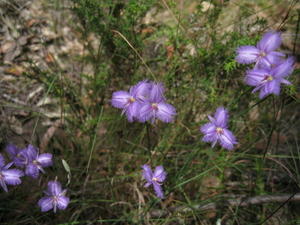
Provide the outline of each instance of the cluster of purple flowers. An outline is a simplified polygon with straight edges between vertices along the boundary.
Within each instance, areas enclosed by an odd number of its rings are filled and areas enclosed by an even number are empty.
[[[265,34],[257,46],[242,46],[238,48],[236,60],[240,63],[245,64],[255,63],[254,69],[247,71],[245,82],[249,85],[255,87],[253,92],[260,90],[260,99],[270,94],[279,95],[281,83],[289,85],[291,83],[284,78],[292,73],[293,69],[294,61],[292,57],[285,58],[284,54],[275,50],[280,47],[281,41],[280,33],[276,32],[270,32]],[[176,112],[174,107],[166,103],[163,95],[164,89],[162,84],[152,82],[142,81],[130,88],[130,92],[122,91],[113,92],[112,103],[113,107],[121,108],[130,122],[136,120],[142,122],[149,120],[152,122],[157,118],[165,122],[171,122]],[[200,127],[200,131],[204,134],[202,141],[212,143],[213,148],[218,142],[224,149],[232,150],[237,143],[236,137],[228,128],[228,123],[229,115],[228,110],[223,107],[218,107],[213,117],[208,115],[209,122]],[[142,166],[143,172],[143,177],[146,181],[145,187],[153,186],[155,193],[158,198],[165,198],[161,187],[166,178],[167,173],[164,170],[163,166],[157,166],[153,173],[150,166],[146,164]]]
[[[12,161],[6,165],[5,164],[4,158],[0,153],[0,184],[4,191],[8,192],[7,185],[18,185],[22,183],[20,177],[25,175],[36,179],[39,177],[40,170],[43,174],[45,172],[43,168],[51,166],[53,164],[52,155],[53,154],[47,153],[38,154],[38,149],[31,145],[29,145],[25,148],[21,149],[16,146],[12,144],[6,146],[6,151]],[[65,196],[66,190],[61,190],[61,184],[57,181],[48,181],[48,190],[45,192],[46,196],[39,200],[38,204],[41,208],[42,212],[48,211],[53,208],[55,213],[57,208],[62,210],[66,208],[69,202],[69,198]],[[20,169],[9,169],[14,165]],[[24,173],[21,169],[24,169]]]
[[[142,81],[130,88],[129,92],[121,91],[114,92],[112,98],[111,102],[114,107],[122,109],[122,113],[125,113],[129,122],[137,121],[144,122],[149,120],[153,123],[157,117],[164,122],[171,122],[176,114],[175,108],[171,105],[165,102],[164,92],[164,88],[161,83],[157,83],[145,81]],[[218,141],[224,149],[225,148],[229,150],[233,149],[234,145],[237,144],[236,138],[228,128],[228,119],[229,117],[228,112],[224,107],[219,107],[215,113],[214,117],[208,116],[210,122],[202,126],[200,130],[204,135],[202,140],[205,142],[211,142],[213,148]],[[153,186],[155,193],[158,198],[164,198],[162,187],[161,187],[166,178],[167,173],[164,170],[163,166],[157,166],[153,173],[149,165],[143,165],[143,176],[146,181],[145,187]]]
[[[129,92],[125,91],[118,91],[114,92],[112,98],[111,103],[114,107],[122,109],[122,114],[126,114],[127,118],[129,122],[137,121],[142,122],[151,121],[153,124],[156,118],[166,123],[172,122],[176,114],[176,110],[172,105],[167,103],[164,94],[164,89],[163,84],[159,83],[144,81],[142,81],[135,85],[130,88]]]
[[[31,145],[29,145],[24,149],[19,149],[17,146],[10,144],[6,147],[6,151],[11,159],[14,165],[21,168],[25,168],[25,175],[29,176],[35,179],[37,179],[39,175],[39,172],[45,173],[44,169],[43,168],[51,166],[53,162],[52,161],[52,154],[48,153],[39,154],[38,149]]]
[[[293,72],[294,66],[294,58],[290,56],[291,57],[286,57],[283,53],[276,51],[280,46],[282,41],[280,32],[270,31],[263,36],[256,46],[242,46],[237,49],[237,54],[236,61],[242,64],[247,64],[256,63],[253,69],[247,71],[245,79],[245,83],[251,86],[255,87],[252,92],[260,91],[259,97],[262,99],[268,95],[271,94],[279,95],[281,83],[288,85],[292,84],[288,80],[284,79]]]
[[[283,53],[276,51],[281,46],[281,33],[272,31],[265,34],[256,46],[242,46],[237,49],[237,54],[236,61],[242,64],[248,64],[255,63],[254,68],[247,71],[245,82],[249,85],[255,87],[253,92],[260,91],[259,97],[262,98],[272,93],[276,95],[280,95],[280,87],[281,83],[289,85],[291,83],[285,78],[292,73],[294,65],[294,57],[286,57]],[[169,122],[173,121],[176,111],[174,107],[166,102],[164,95],[164,88],[161,83],[157,83],[145,81],[142,81],[130,88],[129,92],[125,91],[118,91],[113,93],[111,102],[114,107],[122,109],[130,122],[137,121],[144,122],[149,120],[153,123],[157,118],[164,122]],[[208,115],[209,122],[200,127],[200,131],[204,134],[202,141],[212,143],[213,148],[218,142],[224,149],[232,150],[237,143],[236,137],[228,128],[228,124],[229,114],[228,110],[223,107],[218,107],[213,117]],[[153,173],[149,165],[143,165],[143,177],[147,182],[144,187],[153,186],[155,192],[158,198],[165,198],[161,186],[166,178],[167,173],[164,170],[163,166],[157,166]]]

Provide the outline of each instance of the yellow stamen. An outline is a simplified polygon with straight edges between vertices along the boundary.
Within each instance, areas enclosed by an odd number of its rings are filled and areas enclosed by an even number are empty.
[[[156,103],[152,103],[151,105],[153,109],[157,110],[158,108],[158,104]]]
[[[217,133],[223,133],[223,129],[219,127],[217,127],[216,130]]]
[[[129,99],[130,104],[131,103],[132,103],[136,101],[135,98],[131,97]]]
[[[266,55],[266,53],[262,51],[261,53],[260,51],[260,55],[261,57],[265,57]]]

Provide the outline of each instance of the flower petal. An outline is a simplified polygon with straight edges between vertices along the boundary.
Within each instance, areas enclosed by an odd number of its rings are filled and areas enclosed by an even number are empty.
[[[8,154],[11,159],[15,159],[14,158],[20,151],[20,149],[16,146],[12,144],[8,144],[5,149],[5,150]]]
[[[114,107],[123,109],[128,105],[130,97],[132,97],[128,92],[124,91],[116,91],[115,93],[114,91],[111,102],[112,106],[114,106]]]
[[[167,103],[161,102],[162,103],[158,103],[157,106],[158,109],[156,113],[157,118],[166,123],[172,122],[176,113],[176,112],[175,108],[171,105]]]
[[[57,206],[60,210],[64,210],[66,209],[68,205],[70,200],[69,197],[64,196],[60,196],[59,198],[58,196],[57,202]]]
[[[281,37],[281,33],[279,32],[271,31],[263,35],[262,39],[259,41],[257,45],[258,49],[262,50],[266,53],[276,50],[281,44],[282,40]]]
[[[51,166],[53,162],[52,161],[52,154],[48,153],[42,153],[44,154],[40,154],[37,159],[37,160],[40,164],[42,167],[46,167]]]
[[[126,116],[129,122],[133,122],[135,118],[137,118],[139,116],[140,104],[140,103],[136,101],[132,103],[126,108]]]
[[[23,167],[30,162],[29,161],[29,160],[27,152],[27,148],[21,150],[20,151],[16,156],[14,159],[14,161],[13,161],[15,165],[22,168]]]
[[[227,129],[223,129],[223,134],[221,134],[219,139],[220,141],[221,146],[226,149],[231,150],[233,149],[233,145],[236,144],[237,144],[236,139],[232,132]]]
[[[268,82],[267,82],[265,86],[264,87],[266,91],[267,92],[271,94],[272,93],[276,95],[279,95],[280,93],[280,82],[277,80],[273,80]]]
[[[5,163],[4,157],[3,157],[1,153],[0,154],[0,168],[4,167]]]
[[[251,86],[256,86],[261,85],[261,83],[266,75],[270,73],[269,70],[265,69],[252,69],[247,71],[245,79],[245,83]]]
[[[266,97],[266,96],[270,94],[268,91],[267,93],[267,91],[264,87],[264,86],[260,89],[259,98],[262,99]]]
[[[2,168],[5,170],[6,170],[10,168],[14,163],[15,162],[11,162],[9,163]]]
[[[151,88],[149,97],[149,101],[153,102],[157,102],[158,103],[165,100],[164,93],[164,87],[162,83],[158,83],[152,82],[151,84]]]
[[[145,80],[146,81],[141,81],[137,84],[132,87],[131,87],[129,92],[131,96],[132,96],[138,100],[142,101],[148,98],[149,98],[150,90],[152,86],[149,82]]]
[[[285,84],[286,85],[290,85],[293,84],[289,81],[285,79],[281,79],[281,83]]]
[[[163,166],[157,166],[155,169],[154,174],[153,172],[153,177],[157,179],[158,182],[163,182],[166,178],[167,174],[164,170]]]
[[[208,114],[208,118],[211,123],[215,123],[215,118],[209,115]]]
[[[141,122],[145,122],[152,118],[155,115],[152,108],[150,103],[148,102],[144,102],[146,103],[141,104],[141,107],[139,113],[138,120]]]
[[[42,212],[46,212],[52,209],[53,207],[53,199],[50,197],[45,197],[41,198],[38,202],[39,207],[40,207]]]
[[[293,72],[294,68],[294,64],[295,60],[293,57],[288,57],[284,62],[280,64],[271,71],[273,76],[276,78],[283,78],[289,75]]]
[[[218,107],[214,115],[215,120],[215,124],[217,127],[221,127],[223,128],[227,126],[227,122],[229,117],[228,111],[223,107]]]
[[[147,188],[153,184],[148,182],[143,186]]]
[[[38,155],[38,149],[31,145],[28,145],[25,151],[26,151],[27,157],[29,161],[30,162],[36,159]]]
[[[208,123],[204,124],[204,125],[200,127],[200,130],[204,135],[214,133],[216,131],[216,127],[214,123]]]
[[[60,193],[61,195],[62,189],[60,182],[56,181],[49,181],[48,184],[48,190],[47,188],[48,193],[52,194],[50,195],[58,196]]]
[[[215,143],[217,142],[219,137],[218,136],[216,132],[208,134],[206,134],[202,139],[203,142],[208,142]]]
[[[24,174],[21,170],[15,169],[10,169],[2,171],[2,175],[4,176],[4,180],[6,184],[13,185],[18,185],[22,182],[21,181],[20,177],[24,176]]]
[[[261,99],[267,96],[268,95],[274,93],[272,94],[279,95],[280,93],[280,80],[278,80],[274,79],[274,80],[266,82],[264,86],[261,88],[260,95],[259,94],[260,99]]]
[[[239,63],[244,64],[248,64],[256,62],[258,59],[260,52],[255,46],[242,46],[238,48],[237,51],[236,61]]]
[[[31,163],[27,165],[25,170],[25,174],[28,176],[33,177],[31,178],[37,179],[39,175],[39,169],[37,165]]]
[[[143,176],[148,183],[152,183],[152,178],[153,176],[152,171],[149,165],[146,164],[142,166],[143,170]]]
[[[163,191],[161,185],[154,183],[153,185],[156,195],[158,198],[163,199],[164,197]]]

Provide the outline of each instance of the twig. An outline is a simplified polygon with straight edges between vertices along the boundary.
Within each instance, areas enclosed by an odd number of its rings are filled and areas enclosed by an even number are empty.
[[[279,205],[272,213],[263,220],[264,221],[259,224],[262,225],[267,221],[278,211],[286,204],[293,199],[296,194],[296,191],[295,193],[289,196],[289,198],[288,198]]]
[[[300,193],[298,193],[294,195],[293,194],[271,195],[264,195],[246,198],[238,198],[238,195],[235,199],[226,200],[221,203],[198,204],[191,206],[185,206],[173,207],[168,210],[169,211],[163,210],[154,210],[150,212],[151,216],[154,217],[160,217],[168,215],[169,212],[176,213],[185,213],[190,212],[195,210],[200,211],[212,211],[217,210],[220,206],[233,207],[237,206],[240,207],[244,207],[252,205],[256,205],[270,203],[285,203],[288,201],[300,201]]]

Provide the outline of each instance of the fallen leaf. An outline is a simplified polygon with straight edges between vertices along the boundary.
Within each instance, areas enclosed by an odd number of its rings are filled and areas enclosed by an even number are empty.
[[[16,47],[17,45],[15,41],[12,41],[11,40],[4,42],[0,47],[0,53],[5,54],[8,52],[9,52],[13,51]]]
[[[31,19],[26,22],[26,27],[28,28],[33,26],[34,25],[38,24],[39,21],[35,19]]]
[[[150,27],[146,28],[145,28],[141,30],[141,33],[144,34],[149,34],[154,32],[154,28]]]
[[[52,63],[56,61],[55,60],[52,54],[48,52],[45,57],[45,61],[48,63]]]
[[[166,47],[167,51],[167,57],[168,59],[172,58],[172,57],[174,54],[174,47],[172,46],[168,46]]]
[[[25,71],[25,69],[21,66],[15,65],[17,66],[10,67],[4,70],[5,73],[12,75],[18,76],[22,75]]]

